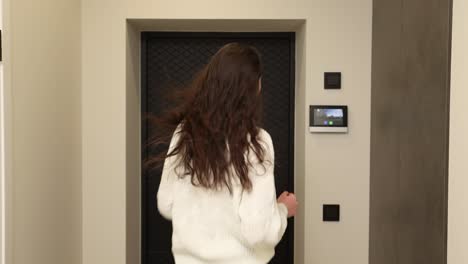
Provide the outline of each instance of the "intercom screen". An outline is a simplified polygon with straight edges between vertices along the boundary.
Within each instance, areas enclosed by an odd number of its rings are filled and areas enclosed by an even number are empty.
[[[343,109],[339,108],[335,109],[331,108],[315,108],[314,111],[314,126],[344,126],[344,114]]]

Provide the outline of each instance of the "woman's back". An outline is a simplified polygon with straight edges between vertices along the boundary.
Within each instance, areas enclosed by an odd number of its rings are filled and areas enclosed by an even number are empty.
[[[287,217],[295,214],[297,203],[294,195],[284,192],[277,200],[274,177],[274,152],[272,140],[269,134],[257,126],[261,117],[261,83],[263,68],[260,55],[254,47],[232,43],[221,48],[195,77],[184,93],[182,102],[165,116],[154,131],[159,131],[165,136],[156,138],[153,144],[166,143],[172,131],[166,131],[165,128],[177,130],[172,136],[167,154],[163,153],[152,160],[158,163],[164,159],[163,173],[157,196],[158,209],[163,216],[173,222],[172,250],[177,264],[266,264],[273,256],[275,247],[283,235],[287,225]]]
[[[244,190],[241,183],[234,178],[230,189],[212,190],[194,185],[190,177],[179,177],[181,169],[178,165],[177,156],[172,156],[166,159],[158,195],[158,209],[165,218],[172,220],[173,226],[172,249],[177,264],[207,264],[211,263],[224,264],[234,263],[239,264],[265,264],[274,256],[274,248],[286,230],[288,210],[285,205],[277,203],[274,182],[274,152],[271,138],[265,130],[259,130],[258,138],[265,150],[265,161],[261,164],[252,152],[247,156],[250,162],[249,177],[252,183],[251,191]],[[177,131],[173,137],[170,148],[174,146],[179,137]]]

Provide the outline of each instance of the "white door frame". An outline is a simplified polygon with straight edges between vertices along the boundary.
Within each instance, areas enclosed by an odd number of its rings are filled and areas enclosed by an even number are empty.
[[[5,191],[5,164],[4,159],[5,155],[4,148],[5,144],[4,143],[4,88],[3,80],[4,82],[3,73],[3,62],[0,62],[0,264],[6,264],[4,257],[5,255],[5,219],[5,199],[4,195]],[[0,30],[3,30],[3,0],[0,0]]]
[[[10,70],[9,57],[10,51],[8,28],[9,30],[9,20],[10,0],[0,0],[0,28],[2,31],[2,62],[0,62],[0,264],[9,264],[13,263],[11,238],[13,229],[11,196],[13,187],[12,182],[12,143],[11,108],[11,88],[9,74]]]
[[[4,259],[5,253],[5,241],[4,237],[5,231],[5,222],[4,218],[5,214],[4,209],[5,208],[4,203],[5,200],[4,195],[5,192],[4,189],[5,184],[4,157],[5,156],[4,149],[4,105],[3,70],[3,62],[0,62],[0,264],[6,264]],[[0,0],[0,30],[4,29],[3,28],[3,0]]]

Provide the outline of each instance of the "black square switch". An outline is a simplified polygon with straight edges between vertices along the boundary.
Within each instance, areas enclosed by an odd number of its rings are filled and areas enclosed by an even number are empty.
[[[341,72],[325,72],[324,77],[324,88],[327,89],[341,89]]]
[[[336,222],[340,221],[340,205],[334,204],[328,204],[324,205],[323,206],[323,221],[328,222]]]

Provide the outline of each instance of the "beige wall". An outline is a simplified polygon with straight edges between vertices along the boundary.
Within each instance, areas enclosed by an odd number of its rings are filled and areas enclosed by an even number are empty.
[[[8,158],[7,167],[7,208],[8,212],[7,227],[8,264],[81,264],[81,150],[80,45],[80,0],[5,0],[6,7],[4,43],[6,48],[4,60],[5,66],[6,95]]]
[[[461,0],[454,0],[453,13],[452,54],[451,98],[450,123],[450,142],[449,165],[449,187],[448,210],[448,264],[457,264],[468,263],[468,253],[467,249],[468,241],[468,196],[467,192],[468,188],[468,116],[466,113],[466,104],[468,97],[467,82],[468,84],[468,53],[466,49],[468,43],[468,2]]]
[[[343,0],[297,0],[293,1],[279,0],[239,1],[202,0],[198,1],[124,0],[120,1],[100,0],[82,0],[82,87],[83,189],[83,264],[116,263],[138,263],[138,247],[125,239],[135,239],[134,235],[128,233],[130,223],[136,223],[138,188],[139,173],[134,142],[138,142],[138,112],[136,106],[138,95],[133,86],[135,75],[131,51],[127,50],[128,39],[137,36],[133,31],[128,34],[126,19],[304,19],[307,24],[297,28],[303,47],[297,51],[302,60],[298,62],[298,76],[296,120],[296,182],[301,201],[301,208],[297,219],[296,239],[305,241],[302,245],[296,244],[296,263],[341,263],[360,264],[368,262],[369,169],[371,21],[372,5],[370,0],[347,1]],[[350,133],[346,135],[312,135],[307,132],[307,105],[320,103],[329,104],[348,104],[350,108]],[[342,203],[342,222],[337,224],[325,224],[321,222],[321,203]],[[342,91],[323,91],[323,71],[343,71],[344,87]],[[211,24],[199,23],[207,27],[215,27],[218,21]]]

